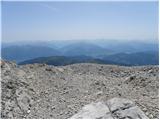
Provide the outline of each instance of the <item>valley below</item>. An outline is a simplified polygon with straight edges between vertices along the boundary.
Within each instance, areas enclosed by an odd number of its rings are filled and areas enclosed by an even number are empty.
[[[159,98],[158,94],[159,88],[159,70],[158,65],[138,66],[130,67],[114,65],[110,65],[87,63],[83,63],[75,64],[64,66],[57,66],[42,64],[34,64],[18,65],[13,62],[5,61],[1,60],[1,79],[2,93],[1,110],[1,118],[26,118],[30,119],[45,118],[63,119],[70,118],[81,110],[84,106],[93,102],[106,101],[113,98],[124,98],[133,101],[144,113],[147,117],[151,119],[155,118],[157,119],[159,115],[159,109],[158,104]]]

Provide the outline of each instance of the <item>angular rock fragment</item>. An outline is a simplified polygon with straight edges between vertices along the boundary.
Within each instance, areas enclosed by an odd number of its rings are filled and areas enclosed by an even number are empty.
[[[108,119],[106,118],[110,119],[108,118],[112,119],[114,117],[112,117],[110,112],[109,109],[106,104],[102,102],[97,102],[99,103],[92,103],[83,107],[82,110],[70,118],[73,119]]]
[[[131,101],[126,99],[120,98],[114,98],[109,100],[105,103],[104,102],[92,103],[83,107],[81,111],[78,112],[78,113],[71,117],[71,119],[147,119],[148,117]]]
[[[117,119],[147,119],[148,117],[142,112],[140,108],[136,106],[133,102],[127,99],[119,98],[114,98],[109,100],[108,99],[107,104],[111,112],[113,117]]]

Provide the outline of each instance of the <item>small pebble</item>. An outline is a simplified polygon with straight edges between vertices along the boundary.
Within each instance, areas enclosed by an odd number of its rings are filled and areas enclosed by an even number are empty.
[[[153,115],[151,114],[150,113],[149,118],[153,118]]]
[[[30,110],[28,110],[27,113],[30,113]]]

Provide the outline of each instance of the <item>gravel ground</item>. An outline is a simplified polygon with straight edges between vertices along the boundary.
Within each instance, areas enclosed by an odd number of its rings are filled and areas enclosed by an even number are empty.
[[[58,67],[45,65],[46,64],[34,64],[21,66],[17,66],[14,62],[1,61],[1,83],[2,87],[1,114],[1,118],[46,118],[62,119],[69,118],[78,112],[83,106],[88,104],[92,102],[105,101],[115,97],[124,98],[128,99],[132,101],[150,118],[158,118],[159,114],[159,98],[158,94],[159,88],[159,71],[158,66],[152,66],[130,67],[119,66],[113,65],[91,64],[87,63],[83,64],[76,64],[65,66]]]

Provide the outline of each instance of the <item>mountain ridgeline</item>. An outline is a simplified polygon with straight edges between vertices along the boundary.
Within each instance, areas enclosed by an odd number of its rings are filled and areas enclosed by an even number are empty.
[[[19,64],[21,65],[25,64],[42,63],[48,64],[50,65],[61,66],[78,63],[89,63],[108,64],[123,65],[127,66],[146,65],[158,65],[159,63],[159,59],[158,44],[137,43],[135,44],[131,42],[121,43],[111,43],[97,42],[97,44],[92,42],[84,42],[80,41],[82,42],[73,42],[67,43],[65,44],[64,42],[56,44],[56,43],[42,45],[42,44],[35,44],[28,45],[30,44],[22,45],[11,45],[3,46],[3,43],[2,46],[1,53],[1,58],[6,60],[15,61]]]
[[[7,60],[15,60],[17,62],[23,61],[28,59],[32,59],[38,57],[40,57],[45,56],[43,57],[58,55],[61,53],[59,51],[52,48],[51,48],[44,46],[32,46],[28,45],[24,46],[24,45],[22,46],[11,46],[3,48],[2,47],[1,53],[2,51],[2,58],[3,58]]]
[[[50,57],[42,57],[29,60],[24,61],[19,63],[19,65],[27,64],[40,63],[49,64],[47,65],[61,66],[73,64],[78,63],[91,63],[106,64],[115,64],[119,65],[120,63],[113,62],[113,61],[98,59],[86,56],[75,56],[73,57],[69,56],[71,57],[65,56],[52,56]],[[120,65],[124,65],[126,64],[122,64]]]

